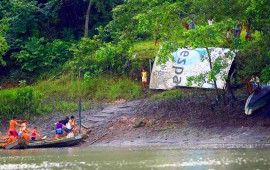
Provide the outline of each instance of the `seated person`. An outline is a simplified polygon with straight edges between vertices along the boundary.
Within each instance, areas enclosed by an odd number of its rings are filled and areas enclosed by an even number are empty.
[[[27,133],[31,131],[26,127],[28,122],[27,122],[25,119],[21,125],[19,133],[18,137],[19,136],[21,138],[23,134],[23,133]]]
[[[67,131],[68,131],[66,127],[66,125],[69,121],[69,117],[67,117],[63,120],[58,121],[61,123],[62,123],[63,127],[62,129],[63,129],[65,133],[65,137],[67,135]]]
[[[16,137],[13,136],[13,132],[12,131],[8,131],[8,137],[2,139],[2,140],[6,140],[8,142],[6,143],[2,146],[4,148],[11,143],[15,142],[16,141]]]
[[[27,133],[23,132],[25,133],[22,133],[22,137],[20,138],[27,140],[25,141],[30,142],[30,137]]]
[[[64,125],[66,125],[69,121],[69,117],[66,117],[65,119],[58,121]]]
[[[62,127],[63,129],[63,125],[64,124],[60,123],[60,120],[57,124],[56,122],[55,129],[56,129],[55,132],[55,139],[59,139],[59,138],[63,137],[63,131]]]
[[[77,134],[76,127],[77,124],[75,122],[75,117],[73,116],[71,116],[71,118],[67,124],[66,126],[67,130],[66,132],[68,133],[73,132],[73,133],[76,137]]]
[[[37,127],[34,127],[34,128],[31,135],[31,141],[35,141],[36,140],[36,136],[40,136],[39,137],[41,136],[37,133]]]

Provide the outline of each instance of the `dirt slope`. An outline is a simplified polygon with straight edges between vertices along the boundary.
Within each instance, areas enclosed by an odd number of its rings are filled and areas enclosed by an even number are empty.
[[[244,101],[233,102],[225,107],[219,106],[213,109],[205,99],[196,100],[189,98],[183,98],[178,100],[149,100],[147,99],[128,102],[120,101],[102,108],[95,109],[91,109],[82,113],[83,132],[88,132],[89,137],[81,146],[97,145],[108,146],[120,146],[177,145],[184,148],[209,147],[225,148],[232,147],[270,147],[270,141],[268,140],[270,124],[270,118],[269,109],[264,110],[266,113],[258,113],[251,116],[245,116],[243,109]],[[54,136],[54,123],[66,117],[61,113],[56,113],[43,117],[39,117],[35,118],[29,122],[29,127],[38,126],[43,135],[49,135]],[[2,132],[7,131],[7,125],[2,123]],[[75,114],[75,117],[77,113],[67,113],[67,115]]]

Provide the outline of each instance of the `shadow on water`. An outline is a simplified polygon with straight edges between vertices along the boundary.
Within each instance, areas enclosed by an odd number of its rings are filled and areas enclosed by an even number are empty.
[[[82,169],[267,169],[270,165],[270,149],[180,149],[177,147],[127,147],[123,148],[103,147],[93,147],[83,148],[76,148],[50,149],[13,150],[5,150],[0,153],[0,169]]]

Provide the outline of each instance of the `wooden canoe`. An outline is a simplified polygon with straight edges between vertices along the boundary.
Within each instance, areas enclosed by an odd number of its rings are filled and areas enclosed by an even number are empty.
[[[50,148],[57,147],[64,147],[73,146],[79,144],[82,140],[82,135],[79,135],[74,137],[68,138],[64,137],[60,139],[50,140],[46,140],[30,142],[26,142],[24,139],[20,139],[6,146],[5,149],[18,149],[35,148],[47,148],[52,147]]]
[[[74,137],[68,138],[64,137],[59,139],[51,140],[47,140],[32,142],[30,142],[26,145],[28,145],[28,148],[38,148],[55,147],[64,147],[73,146],[79,144],[82,140],[82,135],[79,135]]]
[[[23,139],[19,140],[15,140],[17,141],[11,143],[4,148],[2,149],[23,149],[27,148],[27,142]]]

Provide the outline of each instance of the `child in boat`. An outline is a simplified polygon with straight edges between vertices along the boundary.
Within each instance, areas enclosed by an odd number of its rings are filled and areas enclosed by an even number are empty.
[[[41,136],[37,133],[37,127],[34,127],[34,128],[31,135],[31,141],[35,141],[36,140],[36,136],[40,136],[39,137]]]
[[[63,137],[63,125],[60,121],[56,123],[55,126],[56,131],[55,132],[55,139],[59,139],[59,138]]]
[[[10,126],[9,131],[12,132],[13,136],[16,137],[18,136],[18,134],[16,130],[16,126],[20,126],[18,127],[22,126],[16,122],[20,122],[22,120],[17,120],[17,118],[15,115],[12,120],[10,122]]]
[[[68,133],[73,132],[73,133],[76,137],[77,131],[76,130],[76,126],[77,124],[75,122],[75,117],[73,116],[71,116],[71,118],[67,124],[66,126],[67,130],[66,132]]]
[[[28,122],[27,122],[25,119],[21,125],[20,130],[18,137],[19,135],[20,139],[22,137],[23,133],[28,133],[31,131],[26,127]]]
[[[14,136],[12,131],[8,131],[8,137],[3,139],[7,141],[7,143],[5,143],[2,147],[4,148],[11,143],[15,142],[16,141],[16,137]]]

